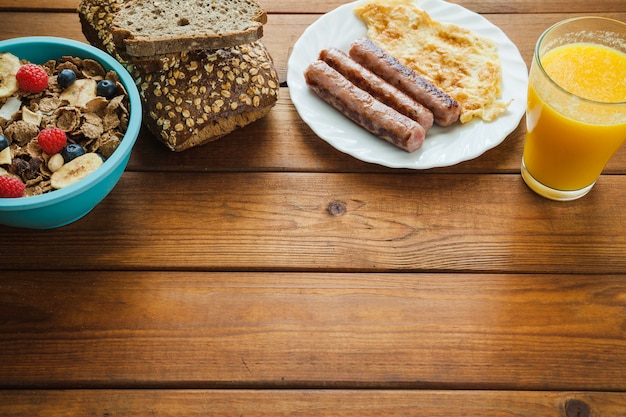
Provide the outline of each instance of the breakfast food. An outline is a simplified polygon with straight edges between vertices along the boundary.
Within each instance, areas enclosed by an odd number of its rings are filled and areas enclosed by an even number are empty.
[[[318,59],[307,67],[304,74],[307,85],[321,98],[350,119],[376,136],[387,141],[408,152],[413,152],[422,146],[426,134],[435,122],[442,126],[448,126],[459,120],[460,106],[456,101],[430,82],[403,65],[367,39],[357,39],[351,43],[349,55],[335,48],[330,48],[320,51]]]
[[[264,24],[267,20],[266,12],[254,0],[187,1],[183,0],[135,0],[124,4],[113,18],[111,29],[117,45],[124,45],[126,54],[133,56],[142,57],[196,50],[226,48],[256,41],[262,37]]]
[[[2,53],[0,56],[0,97],[8,97],[16,93],[19,89],[17,78],[17,73],[21,66],[19,58],[12,54]]]
[[[370,93],[373,97],[419,123],[424,129],[426,133],[432,127],[434,119],[431,111],[415,100],[407,95],[403,92],[382,79],[352,59],[344,52],[336,48],[328,48],[320,52],[318,57],[340,73],[355,85],[361,89]]]
[[[323,99],[351,119],[377,136],[411,152],[419,148],[416,142],[398,140],[398,130],[390,135],[382,129],[372,129],[385,125],[383,118],[396,119],[392,110],[420,123],[426,134],[433,124],[448,128],[457,122],[466,123],[477,117],[490,122],[506,111],[510,103],[500,101],[502,77],[497,44],[466,29],[454,25],[435,22],[427,13],[416,6],[415,0],[363,0],[354,7],[354,14],[366,24],[366,36],[353,40],[347,54],[335,48],[330,47],[321,51],[317,60],[325,63],[338,73],[332,74],[315,62],[305,69],[305,80],[311,89]],[[329,93],[345,88],[352,92],[348,99],[343,101]],[[364,106],[387,107],[384,114],[366,111]],[[313,85],[309,71],[327,79]]]
[[[363,38],[354,41],[351,45],[349,54],[353,59],[373,72],[389,83],[400,89],[417,101],[421,103],[433,113],[435,122],[441,126],[448,126],[454,123],[459,119],[460,109],[459,103],[445,92],[409,68],[399,63],[396,59],[367,39]]]
[[[200,49],[142,57],[131,57],[124,46],[116,44],[112,33],[112,24],[120,8],[130,0],[82,0],[78,9],[84,35],[93,44],[105,50],[126,66],[138,85],[144,106],[144,122],[153,134],[171,150],[182,151],[220,138],[267,115],[276,103],[280,87],[278,77],[268,50],[260,40],[229,47],[214,49]]]
[[[82,179],[100,167],[106,159],[112,155],[121,142],[127,129],[129,117],[129,101],[127,93],[114,71],[106,71],[97,61],[66,56],[38,65],[23,61],[9,52],[0,53],[0,132],[0,198],[34,196],[69,186]]]
[[[368,0],[357,5],[353,11],[367,26],[367,38],[406,66],[428,79],[459,102],[461,108],[460,121],[465,123],[477,117],[490,122],[506,111],[510,104],[500,101],[502,77],[501,66],[496,43],[486,38],[482,37],[467,29],[452,24],[436,22],[424,11],[418,8],[414,0]]]
[[[307,83],[314,92],[324,100],[353,121],[366,129],[376,136],[389,142],[408,152],[412,152],[422,146],[425,136],[425,130],[420,124],[379,101],[366,92],[357,87],[338,72],[322,60],[317,60],[307,67],[304,75]]]

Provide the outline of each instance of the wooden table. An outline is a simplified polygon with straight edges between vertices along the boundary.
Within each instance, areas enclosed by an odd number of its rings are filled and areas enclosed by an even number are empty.
[[[391,169],[362,162],[339,152],[317,137],[300,119],[284,86],[278,104],[267,118],[209,145],[174,154],[143,130],[126,172],[113,192],[88,217],[62,229],[35,231],[0,227],[0,416],[148,416],[264,415],[269,416],[626,416],[626,150],[619,151],[589,196],[571,203],[556,203],[537,196],[526,187],[518,173],[525,131],[524,122],[499,146],[476,159],[450,167],[421,171]],[[622,0],[517,0],[457,0],[460,5],[480,13],[504,30],[529,64],[536,39],[548,25],[568,16],[592,14],[626,20],[626,3]],[[77,0],[0,0],[0,38],[51,34],[84,41],[76,12]],[[264,38],[284,81],[291,47],[306,27],[322,14],[339,6],[342,0],[262,0],[270,15]]]

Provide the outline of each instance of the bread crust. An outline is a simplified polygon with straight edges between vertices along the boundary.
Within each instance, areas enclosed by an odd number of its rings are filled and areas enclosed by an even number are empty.
[[[193,40],[192,38],[178,39],[173,39],[165,37],[159,38],[155,38],[149,41],[144,38],[135,36],[131,32],[124,30],[115,30],[112,32],[116,40],[116,44],[124,44],[128,56],[141,58],[148,57],[154,57],[159,55],[175,53],[200,49],[212,49],[225,48],[253,42],[260,39],[263,35],[263,25],[248,28],[245,32],[223,36],[208,37]]]
[[[144,57],[202,49],[215,49],[231,47],[259,40],[263,35],[263,25],[267,20],[267,12],[254,0],[222,0],[218,1],[196,0],[132,0],[124,3],[113,18],[111,28],[115,43],[119,47],[124,45],[126,54],[135,57]]]
[[[200,50],[188,51],[177,54],[166,54],[138,65],[115,44],[110,29],[112,20],[119,8],[126,0],[82,0],[78,10],[83,32],[89,42],[111,54],[127,68],[137,83],[143,103],[144,123],[157,138],[173,151],[181,151],[216,140],[267,115],[277,101],[280,88],[273,62],[268,50],[261,41],[213,50]]]
[[[181,59],[176,61],[173,66],[161,71],[145,74],[140,89],[144,98],[147,114],[146,123],[151,130],[159,132],[162,140],[174,145],[175,150],[181,150],[217,139],[266,115],[276,102],[279,88],[277,77],[266,48],[259,42],[219,50],[195,51],[181,54]]]

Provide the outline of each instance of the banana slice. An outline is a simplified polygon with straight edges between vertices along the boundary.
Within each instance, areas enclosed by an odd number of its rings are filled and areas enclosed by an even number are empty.
[[[12,160],[12,156],[11,149],[10,147],[7,147],[1,151],[0,152],[0,165],[7,165],[11,164]]]
[[[71,106],[84,108],[88,102],[97,97],[97,82],[93,79],[78,79],[71,86],[64,90],[60,97],[61,100],[67,100]]]
[[[13,54],[6,52],[4,53],[0,53],[0,97],[3,98],[9,97],[17,92],[19,88],[16,76],[17,72],[21,66],[20,60]]]
[[[26,122],[34,125],[39,127],[43,119],[43,115],[39,112],[34,112],[29,109],[30,108],[24,107],[22,110],[22,120]]]
[[[4,119],[8,121],[12,120],[17,113],[20,109],[22,105],[21,99],[15,96],[9,96],[0,108],[0,119]]]
[[[97,153],[87,153],[66,163],[51,175],[51,186],[55,189],[60,189],[68,186],[84,178],[88,175],[93,172],[103,164],[102,158]]]

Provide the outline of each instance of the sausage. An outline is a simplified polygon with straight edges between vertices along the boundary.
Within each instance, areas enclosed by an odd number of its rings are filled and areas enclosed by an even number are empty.
[[[377,137],[383,139],[408,152],[412,152],[421,147],[425,137],[425,130],[420,124],[379,101],[375,99],[372,95],[357,87],[338,72],[323,61],[317,60],[305,68],[304,74],[307,85],[321,98],[354,122],[364,128]]]
[[[449,126],[459,119],[461,109],[459,103],[453,98],[410,68],[403,65],[393,57],[377,46],[370,39],[361,38],[354,41],[351,45],[349,55],[354,60],[410,96],[433,112],[435,122],[441,126]]]
[[[424,129],[426,133],[432,127],[434,119],[432,112],[409,96],[353,60],[344,52],[336,48],[331,48],[320,51],[319,58],[329,65],[358,87],[366,91],[380,101],[419,123]]]

